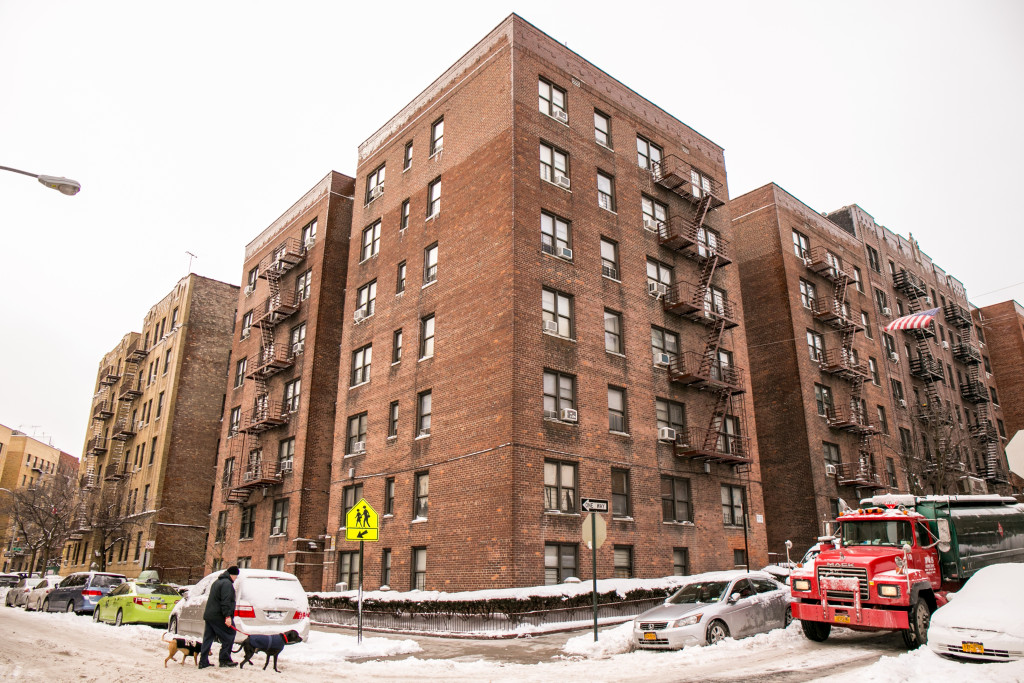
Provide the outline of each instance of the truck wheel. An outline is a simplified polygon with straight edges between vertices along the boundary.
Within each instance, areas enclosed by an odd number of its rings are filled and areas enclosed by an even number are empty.
[[[927,643],[927,632],[930,621],[931,609],[929,603],[925,600],[919,598],[912,606],[909,613],[909,628],[903,631],[903,639],[908,649],[915,649]]]
[[[804,633],[807,638],[816,642],[822,642],[826,641],[830,634],[832,625],[828,623],[816,622],[801,620],[801,626]]]

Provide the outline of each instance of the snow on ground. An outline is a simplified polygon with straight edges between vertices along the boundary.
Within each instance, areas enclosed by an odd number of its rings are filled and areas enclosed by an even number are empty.
[[[925,681],[969,681],[973,683],[1005,683],[1013,681],[1024,681],[1024,661],[1004,663],[978,663],[949,659],[939,656],[925,646],[917,650],[894,657],[882,657],[877,663],[852,673],[823,679],[835,683],[895,683]]]

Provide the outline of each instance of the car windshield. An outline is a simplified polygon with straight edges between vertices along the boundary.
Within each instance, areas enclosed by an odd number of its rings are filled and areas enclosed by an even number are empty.
[[[688,584],[680,589],[667,600],[668,604],[681,604],[712,603],[722,600],[729,585],[729,581],[706,581]]]
[[[94,587],[108,587],[120,585],[125,580],[122,578],[117,576],[98,574],[93,577],[91,584]]]
[[[140,595],[156,595],[177,596],[181,595],[173,588],[165,585],[137,585],[137,593]]]
[[[906,521],[890,520],[873,520],[869,521],[850,521],[842,523],[842,546],[853,546],[874,545],[900,547],[905,543],[913,545],[913,537],[910,523]]]

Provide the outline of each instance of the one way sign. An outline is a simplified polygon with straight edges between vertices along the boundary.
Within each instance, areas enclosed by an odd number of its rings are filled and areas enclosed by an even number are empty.
[[[582,498],[581,503],[581,507],[584,512],[592,512],[607,513],[609,510],[609,504],[608,500],[588,498]]]

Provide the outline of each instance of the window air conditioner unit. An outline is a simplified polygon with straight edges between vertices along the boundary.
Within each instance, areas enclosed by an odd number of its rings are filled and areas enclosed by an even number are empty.
[[[248,329],[243,329],[242,333],[241,334],[241,339],[245,340],[249,338],[250,334],[250,330]]]
[[[889,355],[889,360],[895,363],[899,363],[899,357],[897,353],[893,352],[892,351]]]
[[[563,421],[570,422],[574,422],[574,423],[578,421],[578,414],[576,410],[572,409],[561,409],[559,418]]]
[[[667,285],[659,282],[648,282],[649,290],[649,294],[656,297],[660,298],[666,295],[668,290]]]
[[[364,320],[367,316],[364,309],[360,309],[355,311],[354,316],[354,322],[358,324]]]
[[[283,531],[281,527],[276,525],[274,526],[273,526],[271,531],[271,535],[278,535],[283,533]]]
[[[253,480],[255,476],[254,472],[250,471],[245,471],[243,474],[243,481],[245,482],[249,482]]]
[[[602,275],[611,279],[618,280],[618,274],[617,269],[603,264],[602,269]]]
[[[353,454],[361,454],[366,452],[365,444],[366,445],[364,441],[363,441],[353,443]]]
[[[545,333],[558,334],[558,325],[557,321],[544,321],[543,326],[543,330]]]
[[[948,350],[950,348],[949,343],[948,341],[942,341],[942,347],[944,350]]]
[[[371,189],[370,196],[371,200],[377,198],[383,194],[384,189],[383,185],[377,185]]]
[[[244,293],[246,297],[247,297],[253,294],[255,286],[250,284],[245,287]]]
[[[566,189],[570,189],[571,183],[570,178],[566,176],[559,173],[555,173],[554,178],[554,184],[555,184]]]
[[[927,296],[925,298],[925,304],[929,306],[933,306],[933,301],[931,297]]]
[[[315,245],[316,239],[314,236],[305,238],[303,246],[304,246],[304,249],[309,249]]]
[[[293,472],[293,461],[282,461],[279,466],[279,474],[285,474]]]
[[[883,307],[882,310],[882,315],[886,317],[891,317],[892,315],[891,309],[888,307]]]
[[[825,470],[826,476],[835,476],[837,473],[837,469],[835,465],[829,464],[825,464]]]
[[[646,216],[643,219],[643,225],[644,229],[651,231],[657,232],[658,228],[658,223],[659,222],[650,217]]]
[[[898,404],[901,409],[906,409],[907,407],[907,401],[904,399],[898,399]]]
[[[672,428],[668,427],[660,427],[658,430],[658,437],[659,441],[672,442],[676,441],[676,430]]]
[[[293,355],[301,354],[304,350],[304,341],[299,341],[294,344],[292,348]]]
[[[435,156],[439,157],[442,154],[443,150],[443,145],[437,145],[434,149],[433,153],[431,154],[431,158],[435,157]]]
[[[656,365],[662,366],[666,366],[670,365],[671,361],[671,355],[667,353],[656,353],[654,357],[654,361]]]
[[[566,260],[572,260],[573,256],[573,251],[569,248],[563,247],[559,249],[558,256]]]
[[[561,122],[567,124],[568,122],[568,116],[566,112],[562,110],[557,110],[557,109],[553,111],[552,117]]]
[[[801,258],[804,264],[804,265],[809,267],[813,262],[813,259],[809,256],[805,256]]]

